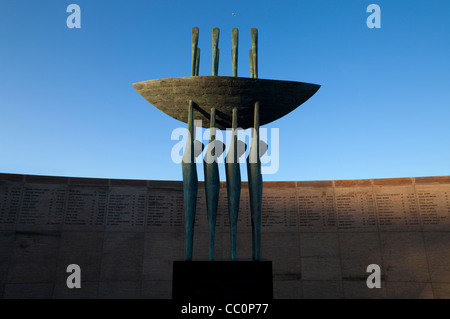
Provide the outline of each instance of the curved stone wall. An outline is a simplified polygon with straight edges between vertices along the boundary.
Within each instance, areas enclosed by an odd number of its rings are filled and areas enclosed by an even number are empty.
[[[450,176],[435,177],[330,181],[264,182],[262,218],[262,259],[273,260],[274,298],[450,298]],[[7,298],[171,298],[172,262],[184,257],[184,231],[182,182],[166,181],[123,180],[0,174],[0,297]],[[247,185],[243,182],[238,230],[237,258],[251,259],[251,241]],[[208,256],[208,239],[204,191],[200,182],[194,250],[194,260],[206,260]],[[223,260],[229,259],[229,242],[225,183],[222,184],[216,239],[216,258]],[[66,267],[75,263],[81,267],[81,288],[68,289]],[[367,265],[378,264],[381,270],[381,288],[368,289],[366,282],[368,276]]]

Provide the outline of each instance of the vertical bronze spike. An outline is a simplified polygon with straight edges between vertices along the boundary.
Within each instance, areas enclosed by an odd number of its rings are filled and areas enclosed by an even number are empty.
[[[250,77],[253,78],[254,78],[254,74],[253,57],[253,50],[251,49],[249,50],[249,54],[250,70]]]
[[[238,71],[237,73],[238,61],[238,43],[239,35],[238,30],[237,28],[233,28],[231,31],[232,39],[232,52],[231,50],[232,56],[232,69],[233,77],[237,77]]]
[[[196,76],[200,75],[199,74],[199,70],[200,56],[200,48],[197,48],[196,61],[195,77]]]
[[[217,76],[218,74],[218,60],[219,56],[218,49],[218,45],[220,30],[219,28],[213,28],[212,31],[212,65],[213,69],[212,74],[213,76]]]
[[[193,27],[192,30],[192,52],[191,71],[191,76],[194,76],[196,73],[197,65],[196,67],[197,61],[197,56],[198,52],[197,47],[198,49],[199,28],[197,27]]]
[[[251,31],[251,37],[253,56],[253,62],[254,78],[258,78],[258,31],[256,28],[252,28]]]
[[[220,50],[221,49],[217,48],[217,54],[216,61],[215,65],[216,75],[218,75],[219,65]]]

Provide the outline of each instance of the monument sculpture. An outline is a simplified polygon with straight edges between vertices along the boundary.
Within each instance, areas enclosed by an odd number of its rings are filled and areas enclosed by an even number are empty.
[[[216,129],[231,129],[231,141],[225,159],[225,165],[231,240],[231,250],[230,257],[232,261],[236,259],[236,237],[241,187],[240,165],[238,160],[246,150],[246,145],[237,138],[238,128],[252,128],[252,133],[247,165],[252,232],[252,260],[260,260],[261,226],[262,181],[260,158],[266,148],[259,136],[259,127],[281,118],[295,109],[316,93],[320,85],[300,82],[258,79],[258,29],[251,28],[251,47],[249,51],[250,71],[250,78],[238,77],[238,49],[239,35],[237,27],[231,30],[232,40],[231,58],[232,62],[232,76],[218,76],[219,60],[219,28],[212,28],[212,76],[199,76],[200,51],[198,47],[199,29],[195,26],[192,30],[192,49],[191,76],[150,80],[132,84],[134,88],[149,102],[168,115],[188,124],[188,137],[182,160],[184,203],[186,230],[186,260],[192,260],[193,250],[194,226],[198,188],[198,182],[195,158],[203,151],[203,145],[195,139],[195,120],[201,120],[202,126],[210,129],[210,139],[203,162],[204,168],[206,202],[209,233],[209,259],[214,261],[214,251],[215,229],[218,205],[220,181],[217,159],[226,147],[216,139]]]

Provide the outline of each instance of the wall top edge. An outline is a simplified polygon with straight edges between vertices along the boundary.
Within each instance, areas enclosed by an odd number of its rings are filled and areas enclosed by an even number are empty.
[[[92,186],[128,186],[158,188],[177,188],[182,186],[182,181],[160,180],[117,179],[93,178],[38,175],[13,174],[7,173],[0,173],[0,183],[5,182],[11,182],[37,184],[62,184]],[[264,181],[264,186],[269,188],[274,187],[290,188],[291,187],[359,187],[382,186],[393,186],[419,184],[450,184],[450,176],[426,176],[424,177],[388,178],[366,179],[332,180],[304,181]],[[226,183],[222,181],[220,186],[224,188]],[[199,181],[199,187],[203,187],[203,182]],[[247,186],[247,182],[242,182],[243,187]]]

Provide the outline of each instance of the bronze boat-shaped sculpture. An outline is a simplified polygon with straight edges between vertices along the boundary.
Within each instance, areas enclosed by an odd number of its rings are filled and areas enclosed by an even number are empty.
[[[258,79],[258,29],[251,29],[252,49],[249,50],[250,78],[237,77],[238,47],[238,29],[232,29],[232,48],[231,52],[233,76],[218,76],[219,54],[218,42],[219,38],[219,29],[214,27],[212,34],[212,76],[199,76],[200,49],[198,47],[199,28],[193,27],[192,32],[192,53],[191,76],[151,80],[132,84],[142,97],[169,116],[188,124],[188,136],[182,162],[184,202],[186,233],[186,260],[192,260],[194,231],[198,187],[197,168],[195,161],[196,154],[201,153],[196,150],[195,130],[196,120],[201,120],[201,127],[210,128],[210,138],[204,159],[204,170],[207,214],[210,238],[209,252],[210,260],[214,260],[214,242],[220,183],[217,156],[224,150],[217,150],[212,145],[216,145],[216,129],[233,129],[225,162],[227,189],[228,215],[230,222],[231,260],[236,260],[236,231],[241,189],[240,166],[238,160],[243,142],[237,140],[237,128],[253,128],[247,160],[247,168],[252,230],[252,260],[260,260],[262,192],[261,155],[259,127],[274,121],[288,114],[314,95],[320,87],[319,85],[300,82],[263,79]]]
[[[188,115],[186,111],[186,107],[191,99],[195,103],[193,115],[194,120],[202,120],[202,125],[205,129],[210,127],[210,110],[216,107],[216,128],[221,129],[231,128],[232,110],[237,108],[239,126],[244,129],[253,127],[254,106],[256,101],[260,101],[260,125],[264,125],[281,118],[295,109],[316,93],[321,85],[299,82],[238,77],[216,76],[191,76],[173,78],[150,80],[132,84],[138,93],[149,102],[160,110],[172,117],[185,123],[188,123]]]

